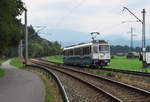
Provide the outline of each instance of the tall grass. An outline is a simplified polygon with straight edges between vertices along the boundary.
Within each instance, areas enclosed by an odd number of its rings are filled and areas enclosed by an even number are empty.
[[[1,78],[4,74],[4,70],[0,68],[0,76]]]
[[[10,63],[11,65],[17,67],[21,69],[26,69],[24,65],[23,67],[23,60],[17,58],[13,58]]]
[[[0,69],[0,76],[1,78],[4,74],[4,71],[1,67]],[[8,60],[6,59],[0,59],[0,65],[6,61]]]

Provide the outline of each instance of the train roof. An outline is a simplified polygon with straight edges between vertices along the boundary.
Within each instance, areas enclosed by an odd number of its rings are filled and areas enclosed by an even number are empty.
[[[101,44],[99,45],[103,44],[101,45],[105,44],[103,45],[108,45],[108,42],[105,42],[104,40],[100,40],[98,41],[86,43],[80,43],[76,45],[73,45],[65,47],[63,50],[67,50],[77,48],[83,47],[90,46],[94,44]]]

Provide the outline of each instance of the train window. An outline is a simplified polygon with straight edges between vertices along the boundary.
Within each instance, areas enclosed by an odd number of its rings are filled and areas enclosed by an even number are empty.
[[[91,54],[91,45],[89,48],[89,54]]]
[[[70,57],[70,50],[68,50],[68,54]]]
[[[66,56],[66,51],[64,51],[64,56]]]
[[[84,55],[83,54],[83,48],[80,48],[80,56]]]
[[[66,56],[66,51],[64,51],[64,56]]]
[[[78,48],[77,51],[78,52],[77,55],[80,55],[80,51],[81,53],[80,48]]]
[[[65,56],[65,51],[63,51],[63,55]]]
[[[84,47],[82,48],[78,48],[74,49],[74,55],[78,55],[82,56],[85,55],[89,55],[90,52],[91,54],[90,47]]]
[[[77,55],[77,49],[74,49],[74,54]]]
[[[93,46],[93,53],[98,53],[98,46]]]
[[[107,45],[100,45],[99,47],[99,51],[102,52],[109,52],[109,46]]]
[[[89,47],[86,48],[87,52],[87,56],[89,53]]]
[[[86,55],[86,48],[83,48],[83,55]]]
[[[75,51],[75,55],[80,55],[80,48],[76,48],[74,51]]]
[[[73,49],[72,49],[70,50],[69,51],[69,55],[71,55],[72,57],[73,53]]]
[[[66,50],[66,56],[68,56],[68,50]]]
[[[84,47],[83,50],[83,55],[89,55],[90,51],[90,47]]]
[[[67,56],[69,56],[69,50],[67,50]]]

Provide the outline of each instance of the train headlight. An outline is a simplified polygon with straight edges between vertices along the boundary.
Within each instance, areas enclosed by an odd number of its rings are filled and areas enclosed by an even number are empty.
[[[100,54],[100,57],[104,57],[104,54]]]

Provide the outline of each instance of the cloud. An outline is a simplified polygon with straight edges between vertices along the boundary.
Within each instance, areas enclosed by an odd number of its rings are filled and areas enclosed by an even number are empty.
[[[120,22],[125,21],[132,21],[136,20],[129,12],[125,11],[122,14],[122,9],[125,5],[126,6],[132,11],[141,19],[142,19],[141,12],[142,8],[146,8],[147,11],[146,18],[150,17],[150,13],[149,15],[148,12],[150,9],[149,5],[150,1],[146,0],[96,0],[23,0],[25,3],[28,9],[28,16],[29,24],[36,25],[44,25],[48,27],[48,29],[69,29],[75,31],[86,32],[97,31],[101,32],[105,35],[118,34],[124,34],[128,35],[126,33],[129,29],[131,25],[135,28],[136,28],[136,32],[140,35],[141,31],[141,24],[137,23],[129,23],[123,24]],[[149,30],[150,20],[148,19],[147,19],[147,33],[149,33],[150,28]],[[136,37],[140,39],[140,36]]]

